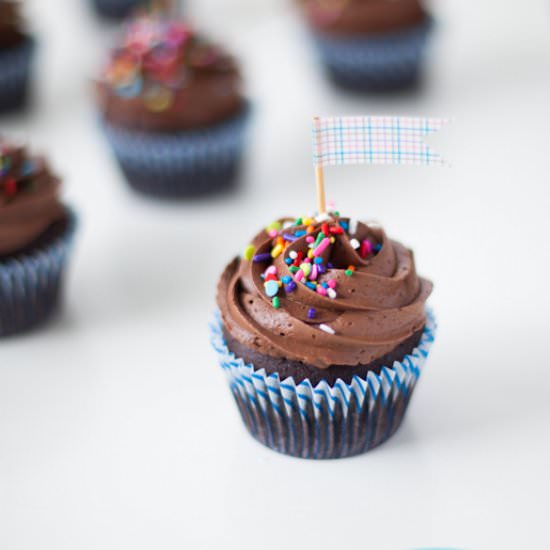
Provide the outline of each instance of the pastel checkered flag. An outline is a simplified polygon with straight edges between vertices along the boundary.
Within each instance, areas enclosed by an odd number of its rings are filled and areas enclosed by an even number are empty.
[[[351,116],[349,117],[315,117],[313,121],[313,157],[316,173],[319,208],[319,213],[325,213],[324,180],[323,167],[332,165],[355,164],[409,164],[443,166],[448,163],[425,143],[424,138],[438,131],[447,123],[449,119],[381,116]]]

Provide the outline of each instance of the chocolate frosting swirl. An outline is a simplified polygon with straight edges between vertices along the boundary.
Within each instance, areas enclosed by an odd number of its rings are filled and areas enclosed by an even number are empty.
[[[422,23],[428,17],[419,0],[301,0],[307,17],[313,26],[325,32],[344,36],[393,32],[409,28]]]
[[[138,17],[129,24],[122,45],[114,51],[101,79],[96,86],[99,104],[105,118],[110,123],[133,130],[164,132],[195,129],[218,123],[235,115],[244,108],[244,101],[241,95],[241,78],[235,61],[219,47],[197,34],[181,21],[173,20],[158,15]]]
[[[225,328],[239,343],[266,355],[298,361],[324,369],[334,365],[363,365],[382,357],[423,327],[426,321],[425,303],[432,290],[431,282],[417,276],[412,252],[400,243],[389,239],[380,227],[360,223],[350,230],[348,220],[334,216],[327,223],[293,224],[287,219],[279,220],[285,227],[276,233],[263,230],[253,239],[254,259],[236,258],[226,267],[218,284],[217,301]],[[309,240],[315,237],[314,250],[320,232],[333,241],[323,252],[317,251],[323,266],[314,283],[308,278],[311,288],[304,284],[305,278],[296,285],[296,265],[307,256]],[[272,275],[267,278],[274,281],[272,266],[276,267],[276,281],[286,281],[279,289],[276,303],[267,295],[266,269],[270,268]],[[312,288],[323,284],[335,287],[332,295],[322,295]],[[277,255],[277,244],[283,242],[284,252]],[[304,258],[292,259],[301,252]]]
[[[22,29],[22,24],[19,4],[10,0],[0,0],[0,49],[7,49],[16,46],[25,40],[25,35]]]
[[[0,256],[10,255],[16,253],[30,244],[39,237],[55,222],[65,217],[65,210],[59,199],[60,181],[50,171],[45,159],[41,157],[30,157],[24,147],[14,147],[1,143],[0,160]]]

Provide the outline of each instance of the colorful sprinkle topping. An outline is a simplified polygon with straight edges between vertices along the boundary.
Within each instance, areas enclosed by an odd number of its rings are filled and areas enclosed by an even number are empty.
[[[121,44],[112,54],[103,72],[102,80],[110,86],[117,96],[128,99],[140,97],[146,108],[152,112],[162,112],[171,108],[176,102],[175,92],[184,88],[188,81],[198,71],[226,70],[228,58],[218,47],[199,36],[185,23],[154,12],[134,18],[128,23]]]
[[[20,193],[32,191],[34,189],[36,177],[39,167],[34,159],[26,157],[27,153],[25,149],[21,147],[13,147],[3,143],[0,140],[0,205],[10,201]]]
[[[333,263],[340,263],[341,251],[333,257],[333,247],[338,239],[343,239],[339,244],[338,251],[347,245],[363,260],[367,260],[381,249],[381,245],[368,239],[360,239],[349,230],[351,226],[358,226],[332,215],[318,221],[308,216],[285,222],[272,222],[264,229],[270,240],[270,248],[257,252],[250,244],[245,250],[244,258],[256,264],[266,264],[260,275],[266,297],[270,299],[274,308],[280,308],[283,300],[299,288],[316,293],[319,298],[333,300],[338,298],[338,272],[350,277],[356,272],[356,265],[338,266]],[[306,313],[307,319],[312,320],[318,316],[317,308],[310,307]],[[326,325],[319,325],[320,330],[333,334],[334,330]]]

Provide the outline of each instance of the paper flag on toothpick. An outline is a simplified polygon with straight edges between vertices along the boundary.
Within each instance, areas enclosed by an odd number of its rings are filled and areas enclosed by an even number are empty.
[[[438,154],[430,149],[423,139],[427,136],[435,133],[447,123],[449,119],[384,116],[350,116],[348,117],[315,117],[313,121],[313,159],[316,167],[349,164],[386,164],[447,165],[446,161]]]

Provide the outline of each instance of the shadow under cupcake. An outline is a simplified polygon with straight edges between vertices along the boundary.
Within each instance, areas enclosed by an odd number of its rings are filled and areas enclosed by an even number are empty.
[[[219,47],[194,32],[183,22],[158,15],[145,15],[128,22],[121,46],[114,50],[100,80],[96,86],[103,127],[114,154],[129,184],[136,190],[146,194],[162,197],[185,197],[205,194],[230,188],[237,177],[245,141],[245,134],[250,108],[241,93],[241,80],[236,62]]]
[[[217,302],[220,312],[212,326],[212,341],[245,425],[254,438],[278,452],[304,458],[339,458],[363,453],[381,444],[394,434],[402,422],[434,337],[435,321],[425,304],[433,285],[416,274],[412,252],[401,244],[388,238],[381,228],[360,223],[355,226],[347,219],[334,214],[322,222],[306,218],[278,220],[260,232],[246,248],[242,258],[235,258],[226,268],[218,284]]]
[[[64,273],[69,256],[76,225],[75,217],[71,210],[61,203],[59,197],[60,182],[51,172],[44,158],[29,155],[25,148],[12,146],[1,141],[0,146],[0,337],[21,333],[45,322],[55,311],[59,305]]]
[[[312,32],[313,39],[321,61],[332,81],[340,87],[355,91],[388,91],[414,87],[419,84],[422,64],[429,36],[434,22],[418,0],[299,0]]]

